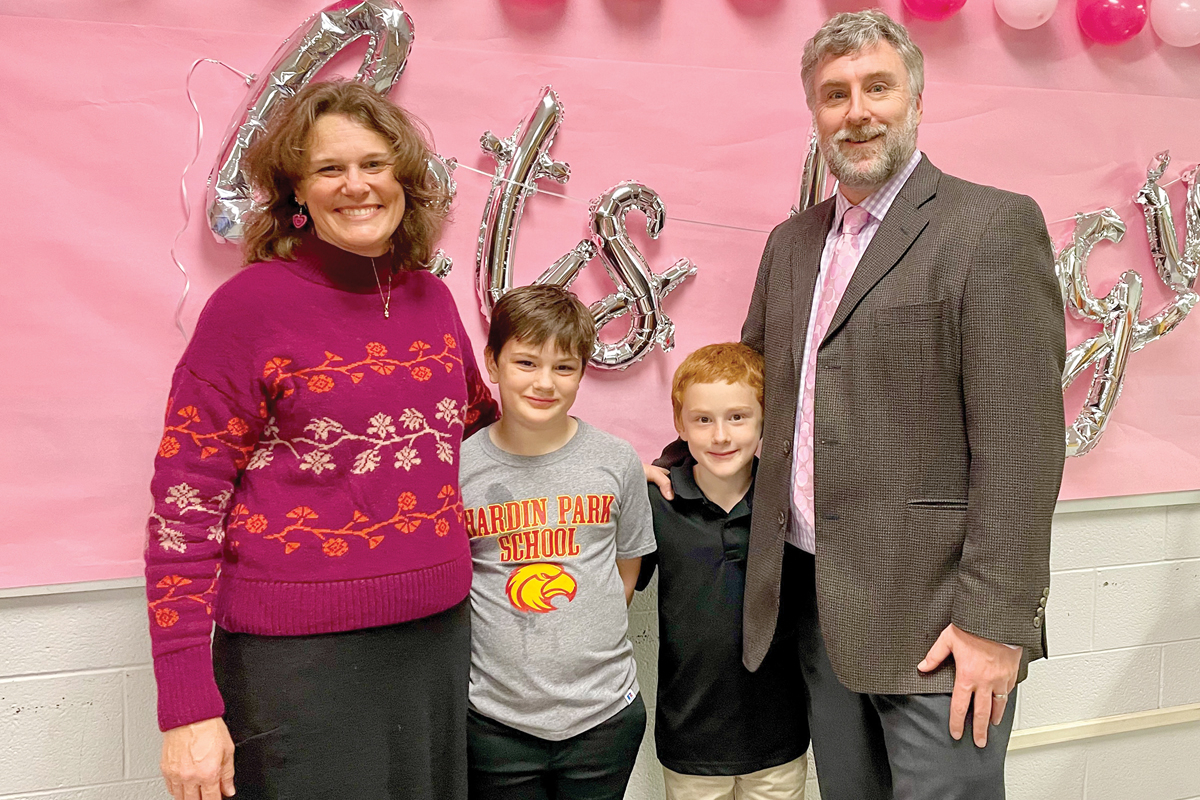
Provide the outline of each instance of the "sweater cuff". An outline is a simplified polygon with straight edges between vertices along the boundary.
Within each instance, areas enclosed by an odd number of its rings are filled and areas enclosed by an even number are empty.
[[[189,648],[157,656],[153,662],[157,685],[158,722],[161,732],[198,721],[223,716],[224,704],[215,682],[213,671],[211,650],[209,646]]]

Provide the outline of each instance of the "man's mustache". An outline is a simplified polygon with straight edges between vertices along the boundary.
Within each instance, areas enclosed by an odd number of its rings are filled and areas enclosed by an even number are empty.
[[[845,141],[852,140],[860,142],[876,137],[885,135],[888,130],[888,126],[884,124],[877,125],[857,126],[846,128],[835,133],[832,138],[833,144],[839,144]]]

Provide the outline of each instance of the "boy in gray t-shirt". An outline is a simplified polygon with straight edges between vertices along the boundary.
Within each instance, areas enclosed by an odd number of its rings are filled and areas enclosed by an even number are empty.
[[[569,416],[595,335],[591,314],[575,296],[557,286],[529,286],[510,291],[495,306],[485,354],[488,377],[498,385],[504,414],[499,421],[462,445],[461,484],[473,561],[469,742],[469,793],[472,798],[622,798],[645,729],[646,713],[639,692],[631,644],[627,638],[627,611],[643,556],[655,550],[648,494],[640,461],[630,444]]]

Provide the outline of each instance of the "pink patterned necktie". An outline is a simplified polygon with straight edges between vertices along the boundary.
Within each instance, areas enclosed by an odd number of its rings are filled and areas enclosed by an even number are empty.
[[[806,539],[811,550],[815,551],[815,521],[813,479],[813,434],[814,400],[817,353],[862,253],[860,233],[870,219],[870,213],[857,206],[850,206],[845,213],[841,232],[836,241],[829,265],[822,279],[820,308],[814,309],[815,316],[811,336],[807,344],[805,375],[799,432],[797,438],[795,479],[793,500],[808,525],[807,530],[801,531],[802,542]]]

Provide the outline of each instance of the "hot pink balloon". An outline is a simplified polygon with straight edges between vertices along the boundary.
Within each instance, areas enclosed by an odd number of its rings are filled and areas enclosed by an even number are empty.
[[[1129,40],[1143,29],[1148,19],[1147,5],[1145,0],[1078,0],[1076,12],[1078,22],[1085,35],[1097,42],[1104,44],[1116,44]]]
[[[1150,22],[1154,31],[1163,42],[1174,47],[1190,47],[1200,44],[1200,0],[1154,0],[1150,9]]]
[[[1020,30],[1029,30],[1037,27],[1048,21],[1055,11],[1058,0],[994,0],[995,9],[998,15],[1007,25]]]
[[[943,20],[957,13],[965,4],[966,0],[903,0],[905,7],[913,14],[922,19],[933,21]]]

